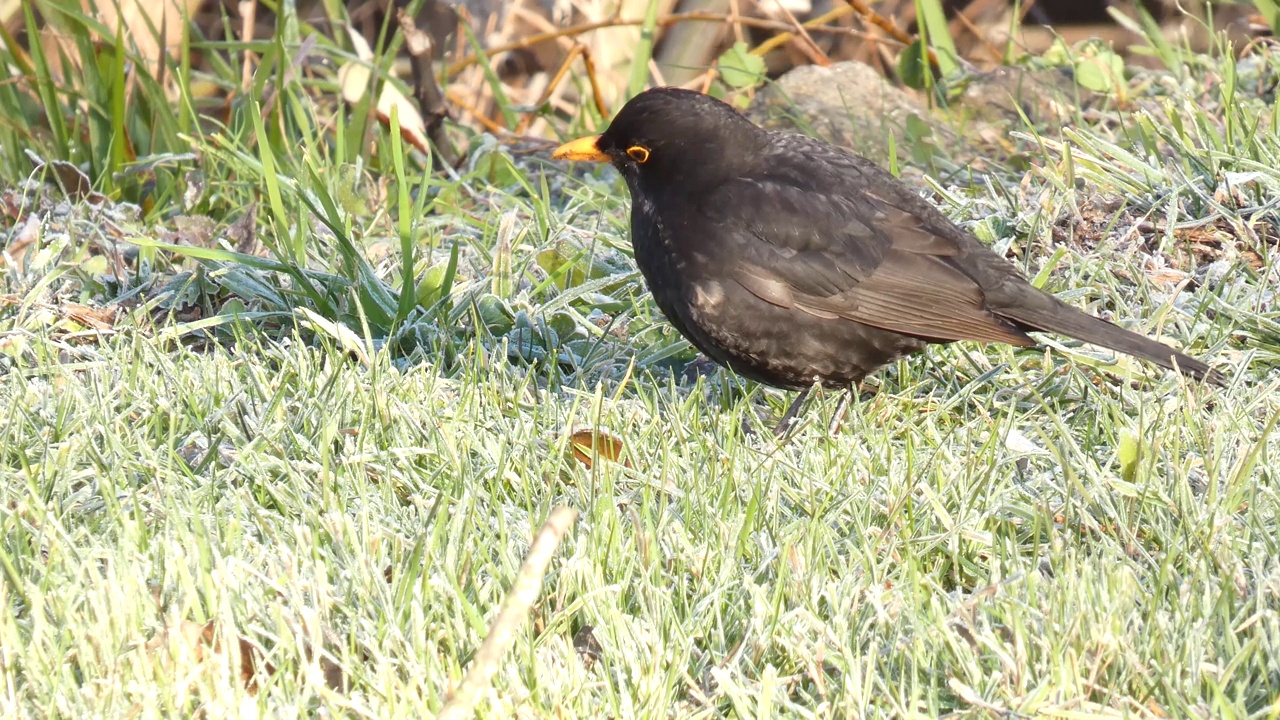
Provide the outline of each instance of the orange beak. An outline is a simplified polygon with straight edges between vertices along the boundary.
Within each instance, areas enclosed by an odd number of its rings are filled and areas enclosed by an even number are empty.
[[[587,136],[564,144],[558,147],[552,154],[552,159],[575,161],[602,162],[610,162],[611,158],[599,150],[596,144],[599,136]]]

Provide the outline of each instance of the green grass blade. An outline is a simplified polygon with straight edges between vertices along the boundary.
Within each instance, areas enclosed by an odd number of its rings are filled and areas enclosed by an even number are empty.
[[[397,325],[405,320],[416,305],[415,280],[415,251],[413,233],[414,204],[410,201],[409,186],[405,171],[403,141],[401,136],[398,112],[398,108],[393,107],[391,112],[389,138],[397,196],[397,230],[400,238],[402,275],[399,301],[394,321]]]
[[[953,76],[960,70],[959,57],[950,34],[945,12],[939,0],[915,0],[921,36],[936,55],[939,69],[944,78]]]
[[[635,49],[627,89],[627,95],[628,99],[637,95],[645,89],[649,82],[650,73],[649,66],[655,42],[659,5],[659,0],[650,0],[646,6],[645,13],[641,27],[640,40]]]
[[[518,123],[518,117],[498,75],[494,69],[487,53],[469,25],[464,22],[459,22],[459,28],[465,35],[473,54],[477,57],[477,61],[481,68],[503,118],[504,124],[507,129],[515,128]]]
[[[43,43],[35,43],[31,49],[30,56],[34,65],[37,91],[45,111],[49,129],[53,137],[54,151],[58,159],[68,159],[70,155],[69,133],[66,125],[58,92],[54,82]],[[21,5],[28,37],[40,37],[40,27],[36,22],[33,10],[33,3],[23,1]]]

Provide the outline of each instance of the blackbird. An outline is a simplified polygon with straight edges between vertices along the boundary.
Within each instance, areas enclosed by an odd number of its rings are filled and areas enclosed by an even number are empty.
[[[705,355],[743,376],[775,387],[803,390],[782,421],[785,426],[813,384],[849,388],[880,367],[930,344],[964,340],[1034,346],[1030,331],[1054,332],[1124,353],[1221,385],[1226,378],[1199,360],[1073,308],[1031,285],[1015,268],[885,170],[865,158],[806,136],[763,130],[723,102],[690,90],[657,87],[637,95],[623,107],[603,134],[571,141],[555,150],[552,158],[611,163],[621,172],[631,196],[631,236],[636,261],[659,308],[676,329]]]

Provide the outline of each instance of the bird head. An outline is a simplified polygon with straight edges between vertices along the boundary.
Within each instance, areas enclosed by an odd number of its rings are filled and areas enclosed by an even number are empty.
[[[675,88],[660,87],[645,91],[631,99],[618,113],[604,133],[572,141],[561,146],[553,153],[553,158],[575,161],[610,162],[621,172],[633,194],[639,191],[648,195],[681,191],[687,188],[705,188],[735,177],[757,160],[760,150],[767,144],[767,134],[727,104],[697,92]]]

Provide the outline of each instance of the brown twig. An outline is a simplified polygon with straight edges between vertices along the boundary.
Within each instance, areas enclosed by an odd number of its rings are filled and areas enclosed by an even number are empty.
[[[851,14],[854,9],[848,6],[838,6],[822,15],[807,21],[800,26],[812,31],[835,32],[842,34],[858,35],[872,41],[878,41],[883,38],[873,37],[852,29],[828,26],[825,24]],[[754,55],[763,56],[772,50],[792,40],[794,36],[791,25],[786,25],[787,29],[763,42],[750,51]],[[703,94],[707,93],[718,72],[714,66],[684,85],[685,89],[699,89]]]
[[[564,38],[572,38],[596,30],[615,27],[638,26],[643,25],[643,20],[635,19],[615,18],[560,28],[553,31],[531,35],[512,42],[486,49],[484,53],[487,58],[505,52],[526,49],[535,45]],[[785,36],[778,44],[791,40],[794,26],[786,22],[746,16],[705,12],[691,12],[670,15],[658,18],[658,25],[664,27],[685,21],[711,21],[730,22],[761,29],[781,31]],[[859,35],[857,31],[839,27],[825,27],[821,24],[848,14],[848,9],[841,12],[831,11],[802,25],[807,31]],[[479,56],[469,55],[448,66],[445,73],[446,77],[450,77],[478,62]]]
[[[825,27],[827,23],[853,13],[853,8],[846,5],[840,5],[818,17],[805,22],[803,26],[812,31],[834,32],[838,31],[842,34],[850,34],[861,35],[864,34],[849,28],[831,27]],[[776,48],[790,41],[793,37],[793,33],[789,29],[765,40],[750,52],[761,57]],[[873,40],[879,39],[866,36]]]
[[[831,66],[831,61],[813,40],[804,26],[796,19],[794,15],[781,0],[775,0],[776,4],[785,15],[793,30],[803,41],[796,44],[798,48],[803,53],[815,64],[824,67]]]
[[[557,87],[567,73],[574,60],[581,56],[585,56],[585,46],[577,42],[562,61],[541,95],[533,104],[531,109],[523,115],[515,130],[516,134],[523,134],[527,132],[530,125],[541,107],[548,102]]]
[[[969,18],[969,13],[980,17],[988,8],[984,6],[997,4],[1003,8],[1005,0],[973,0],[965,7],[957,10],[954,18],[949,25],[949,30],[954,37],[959,34],[956,26],[960,26],[969,32],[982,44],[993,59],[997,60],[1001,58],[1003,54],[987,37],[985,33]]]
[[[541,28],[543,34],[555,32],[558,28],[555,24],[541,14],[530,10],[526,5],[513,3],[508,20],[512,17],[517,17],[523,20],[536,29]]]
[[[608,109],[603,98],[603,94],[598,79],[593,59],[588,47],[583,44],[583,59],[584,65],[592,91],[593,97],[593,101],[599,114],[603,117],[608,117]]]
[[[574,60],[581,56],[592,91],[592,98],[597,110],[602,117],[609,117],[609,112],[604,100],[595,70],[595,66],[589,47],[577,42],[562,62],[541,96],[534,104],[534,109],[525,115],[517,129],[518,134],[525,132],[529,123],[538,109],[548,102],[555,89],[562,82]]]
[[[739,0],[730,0],[730,14],[733,19],[732,26],[735,42],[745,42],[741,19],[742,17],[740,10]]]
[[[444,96],[435,78],[432,54],[432,41],[429,34],[417,29],[414,18],[402,9],[397,11],[397,20],[404,35],[406,48],[410,55],[415,97],[422,115],[427,136],[434,148],[432,155],[434,169],[454,166],[458,159],[446,132],[444,121],[448,115]]]
[[[699,91],[703,94],[707,94],[710,92],[712,83],[717,75],[719,71],[717,67],[711,67],[706,71]]]
[[[535,118],[539,108],[549,102],[556,89],[567,74],[574,60],[581,56],[592,91],[592,99],[601,117],[608,117],[609,113],[599,83],[593,59],[589,47],[577,42],[563,60],[540,96],[532,105],[532,109],[524,113],[513,132],[518,136],[527,133],[529,126]],[[500,133],[504,130],[497,124],[481,118],[481,122],[492,132]],[[472,108],[468,108],[468,112],[480,119],[478,112]]]
[[[437,716],[437,720],[461,720],[471,717],[483,691],[488,687],[504,656],[514,642],[516,629],[527,616],[540,591],[547,568],[559,544],[577,518],[577,510],[563,506],[556,506],[551,512],[547,520],[535,537],[522,566],[497,616],[490,627],[490,632],[474,655],[470,669]]]
[[[650,57],[648,61],[648,67],[650,74],[657,86],[665,86],[668,84],[663,74],[661,69],[653,57]]]
[[[256,19],[257,0],[242,0],[238,4],[238,10],[242,20],[240,40],[244,46],[242,73],[242,91],[247,95],[252,90],[253,74],[253,63],[256,55],[251,50]]]
[[[855,9],[864,20],[878,27],[884,31],[904,45],[910,45],[914,39],[904,31],[898,28],[893,21],[880,15],[863,0],[844,0]]]
[[[469,115],[484,127],[489,132],[495,135],[502,135],[508,132],[507,128],[491,120],[472,104],[466,100],[456,91],[452,89],[448,89],[445,94],[448,101]]]
[[[873,9],[863,0],[844,0],[857,11],[864,20],[881,29],[905,46],[910,46],[914,39],[904,31],[898,28],[893,21],[882,16]],[[926,44],[924,48],[930,66],[935,69],[940,65],[934,49]]]

